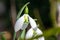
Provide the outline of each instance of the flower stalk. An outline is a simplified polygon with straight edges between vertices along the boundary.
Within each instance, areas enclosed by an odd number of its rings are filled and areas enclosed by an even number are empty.
[[[25,7],[26,7],[25,12],[27,14],[28,14],[28,10],[27,5],[31,2],[26,3],[23,7],[22,7],[17,16],[17,21],[19,19]],[[16,32],[14,32],[13,40],[15,40],[16,36]],[[27,23],[28,21],[27,16],[26,15],[25,20]]]

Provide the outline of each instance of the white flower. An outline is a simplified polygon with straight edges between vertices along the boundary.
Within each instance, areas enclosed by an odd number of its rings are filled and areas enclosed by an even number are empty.
[[[31,28],[27,31],[26,35],[26,39],[29,39],[33,37],[34,36],[34,32],[33,28]],[[41,30],[37,28],[35,31],[36,33],[36,35],[42,35],[43,34]],[[40,38],[37,39],[39,40],[44,40],[44,37],[40,37]],[[35,40],[35,39],[34,38],[34,40]]]
[[[31,18],[28,14],[25,14],[17,20],[14,28],[16,33],[18,31],[21,29],[23,30],[24,29],[27,27],[28,23],[24,23],[25,20],[24,17],[27,16],[30,24],[33,29],[37,27],[37,25],[35,21],[33,21],[35,20]]]

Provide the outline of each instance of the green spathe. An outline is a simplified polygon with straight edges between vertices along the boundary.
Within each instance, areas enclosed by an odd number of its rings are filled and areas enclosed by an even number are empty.
[[[25,14],[28,14],[29,10],[28,11],[28,6],[26,6],[25,10]]]
[[[17,16],[17,18],[18,20],[21,15],[24,9],[30,2],[27,3],[22,7]]]

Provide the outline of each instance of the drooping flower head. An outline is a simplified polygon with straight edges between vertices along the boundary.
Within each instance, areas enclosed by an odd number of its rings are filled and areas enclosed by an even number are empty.
[[[19,17],[16,22],[15,24],[15,28],[14,28],[16,33],[17,32],[20,30],[24,30],[21,35],[24,34],[25,30],[28,26],[29,23],[31,26],[32,27],[28,30],[27,31],[25,38],[28,39],[34,36],[35,32],[37,36],[38,35],[39,35],[43,34],[41,30],[38,28],[36,23],[34,19],[31,17],[30,16],[28,13],[28,7],[26,5],[25,10],[25,15],[24,13],[21,17],[17,16]],[[40,37],[42,38],[38,38],[38,40],[44,40],[44,37]]]
[[[37,26],[36,22],[34,21],[34,19],[31,18],[28,14],[25,14],[17,20],[15,25],[15,32],[19,31],[20,29],[23,29],[24,26],[23,25],[25,22],[29,22],[25,24],[27,24],[30,23],[31,26],[32,28],[36,28]],[[25,28],[26,28],[26,25],[25,25]],[[27,18],[28,18],[28,19]],[[27,19],[27,20],[26,19]],[[28,21],[29,20],[29,21]]]

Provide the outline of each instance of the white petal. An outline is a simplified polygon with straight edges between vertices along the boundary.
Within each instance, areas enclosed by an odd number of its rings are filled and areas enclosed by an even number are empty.
[[[39,40],[45,40],[44,37],[40,37],[40,38],[37,39]]]
[[[22,27],[24,22],[24,15],[17,20],[14,28],[15,28],[15,32],[19,31]]]
[[[31,26],[33,29],[37,27],[37,25],[34,19],[32,19],[29,15],[28,18],[29,16],[29,21]]]
[[[42,35],[43,34],[41,30],[40,30],[38,27],[36,31],[37,35]],[[37,39],[39,40],[44,40],[44,37],[40,37],[40,38]]]
[[[26,34],[26,39],[32,38],[33,36],[33,29],[32,28],[28,30]]]
[[[42,35],[43,34],[41,30],[40,30],[38,27],[36,31],[37,35]]]
[[[27,28],[29,23],[24,23],[22,28],[20,29],[22,30]]]

